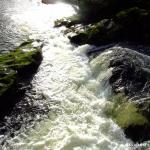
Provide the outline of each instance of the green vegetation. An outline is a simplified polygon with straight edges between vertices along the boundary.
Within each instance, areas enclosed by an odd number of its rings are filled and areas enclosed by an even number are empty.
[[[116,94],[118,95],[114,96],[112,102],[110,104],[106,105],[106,109],[105,113],[115,121],[121,128],[125,129],[131,126],[139,126],[143,125],[148,124],[148,120],[142,113],[136,104],[133,102],[128,101],[124,95],[122,94]]]
[[[120,31],[122,27],[116,24],[113,20],[105,19],[97,23],[92,24],[91,26],[87,27],[85,31],[78,33],[77,35],[70,38],[72,40],[70,41],[74,43],[85,44],[83,43],[95,44],[100,45],[105,44],[109,42],[113,42],[118,39],[120,33],[118,32]]]
[[[92,24],[92,29],[91,27],[83,32],[77,34],[77,36],[72,37],[71,40],[73,43],[82,44],[87,43],[100,45],[109,43],[113,42],[124,41],[129,41],[147,44],[149,44],[150,40],[150,1],[148,0],[125,0],[121,1],[117,0],[81,0],[83,1],[75,0],[64,0],[72,4],[76,9],[79,17],[74,21],[70,19],[69,21],[69,19],[64,23],[64,21],[60,19],[59,25],[65,25],[69,27],[75,24],[81,23],[86,24]],[[98,27],[97,24],[101,24]],[[60,23],[62,21],[63,23]]]
[[[28,41],[22,44],[15,50],[5,54],[0,55],[0,96],[2,96],[6,92],[10,90],[16,86],[17,81],[20,76],[23,76],[33,70],[36,64],[37,66],[39,63],[40,53],[41,53],[39,48],[34,48],[32,45],[32,41]],[[25,72],[26,71],[28,72]]]

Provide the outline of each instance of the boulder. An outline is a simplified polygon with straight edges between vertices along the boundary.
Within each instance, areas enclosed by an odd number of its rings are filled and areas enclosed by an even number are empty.
[[[96,63],[96,65],[100,64],[99,68],[105,67],[107,73],[106,67],[110,72],[111,69],[111,75],[108,79],[113,93],[108,102],[106,106],[106,114],[110,117],[122,128],[123,128],[127,136],[133,140],[133,141],[140,142],[150,139],[150,56],[140,53],[134,50],[128,48],[118,47],[109,48],[103,52],[101,52],[91,60],[90,64]],[[98,66],[91,65],[91,69],[96,68],[96,73],[98,70]]]
[[[0,117],[1,117],[6,113],[7,113],[10,107],[16,103],[17,98],[21,92],[20,93],[19,87],[25,80],[26,79],[31,77],[32,75],[36,70],[41,61],[41,47],[33,47],[32,42],[34,42],[30,40],[26,42],[25,42],[18,47],[14,50],[7,53],[3,54],[0,55],[0,97],[1,101],[0,110]]]

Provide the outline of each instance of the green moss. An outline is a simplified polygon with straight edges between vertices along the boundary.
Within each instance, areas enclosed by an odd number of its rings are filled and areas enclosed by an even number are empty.
[[[118,115],[116,117],[116,121],[120,127],[125,128],[130,127],[128,126],[143,125],[147,123],[148,123],[148,122],[147,118],[143,116],[139,111],[138,113],[138,109],[137,106],[133,103],[129,102],[125,102],[127,103],[122,104],[118,110]]]
[[[0,58],[0,66],[3,67],[9,68],[12,69],[18,70],[35,62],[35,59],[34,59],[37,54],[40,53],[40,50],[36,48],[33,48],[31,44],[32,43],[29,43],[23,46],[18,47],[17,49],[6,54],[1,55]]]
[[[114,96],[112,102],[106,106],[106,110],[105,113],[115,121],[120,127],[125,129],[131,126],[143,125],[148,123],[148,122],[147,118],[143,115],[138,107],[135,103],[131,102],[129,102],[123,94],[116,94],[118,95]]]
[[[3,71],[5,70],[0,70],[0,96],[2,96],[2,94],[3,94],[8,90],[15,84],[16,76],[16,72],[13,70],[7,70]]]
[[[32,41],[27,41],[22,44],[15,50],[5,54],[0,55],[0,96],[1,96],[7,91],[15,85],[18,76],[18,72],[32,65],[36,64],[38,60],[36,60],[40,53],[40,49],[38,48],[34,48],[32,45]]]

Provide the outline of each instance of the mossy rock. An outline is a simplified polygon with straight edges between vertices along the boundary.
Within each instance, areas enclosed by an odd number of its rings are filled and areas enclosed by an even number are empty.
[[[101,69],[101,65],[109,64],[106,69],[111,69],[111,73],[110,77],[108,81],[112,89],[112,92],[114,96],[109,99],[105,109],[105,113],[115,121],[125,132],[128,137],[137,142],[144,141],[150,139],[150,85],[150,57],[141,53],[140,53],[128,48],[124,48],[120,46],[121,47],[117,47],[107,48],[104,52],[100,51],[99,52],[98,56],[94,56],[95,61],[92,62],[97,62],[96,64],[102,64],[96,67]],[[105,60],[102,63],[101,60]]]
[[[128,100],[125,96],[124,94],[120,93],[114,96],[113,97],[110,104],[105,107],[107,107],[106,112],[107,115],[112,117],[115,121],[121,128],[126,129],[131,126],[139,126],[144,125],[149,123],[148,119],[144,116],[140,110],[140,109],[136,103],[129,101]]]
[[[70,38],[71,40],[71,42],[78,44],[86,44],[84,43],[92,44],[101,45],[110,43],[115,42],[127,41],[136,42],[144,44],[148,44],[150,41],[150,27],[149,29],[150,23],[150,11],[145,9],[143,9],[136,7],[131,7],[133,8],[125,9],[119,12],[110,19],[104,19],[96,23],[92,23],[94,24],[92,26],[87,28],[85,31],[78,34]]]
[[[9,105],[9,103],[13,103],[14,94],[18,92],[18,85],[21,81],[21,80],[31,76],[36,70],[41,61],[42,57],[41,56],[41,47],[33,47],[32,43],[34,42],[30,40],[28,41],[23,43],[18,47],[14,50],[7,53],[3,54],[0,55],[0,91],[1,107],[0,105],[1,110],[0,115],[0,117],[3,112],[1,111],[4,110],[6,109],[2,107],[4,103],[4,106]]]
[[[22,44],[17,48],[15,50],[8,53],[4,54],[0,56],[0,67],[3,68],[7,68],[12,69],[18,72],[19,74],[20,70],[21,70],[25,69],[33,65],[35,65],[39,63],[38,57],[39,58],[40,58],[41,52],[39,48],[34,48],[32,45],[32,41],[27,41],[29,42],[26,42]]]
[[[14,70],[6,69],[5,67],[5,70],[0,70],[0,96],[1,96],[11,88],[13,87],[16,81],[16,72]]]
[[[108,19],[104,19],[97,23],[95,23],[91,26],[86,28],[86,30],[85,31],[78,34],[70,38],[71,42],[77,44],[87,44],[85,43],[92,44],[101,45],[116,41],[118,40],[118,37],[120,37],[120,31],[122,28],[122,27],[118,25],[112,20]]]
[[[126,96],[122,93],[120,93],[115,95],[114,95],[110,101],[111,102],[107,104],[105,110],[106,115],[112,118],[125,132],[128,137],[135,141],[141,142],[150,138],[149,135],[146,134],[149,133],[150,126],[150,122],[149,118],[145,115],[143,111],[139,106],[139,105],[132,101],[129,101]]]
[[[77,24],[83,23],[82,22],[80,15],[73,15],[73,16],[60,19],[59,19],[54,22],[54,27],[59,27],[64,26],[68,27],[68,28]]]

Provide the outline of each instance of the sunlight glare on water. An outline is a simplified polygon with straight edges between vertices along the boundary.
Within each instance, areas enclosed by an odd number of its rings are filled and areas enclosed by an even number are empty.
[[[53,4],[49,5],[43,4],[40,2],[33,4],[29,7],[28,7],[26,11],[24,11],[21,13],[16,14],[12,15],[12,19],[16,22],[21,25],[22,30],[30,31],[31,30],[42,32],[47,30],[50,29],[49,27],[54,25],[54,20],[59,19],[63,17],[67,17],[73,15],[75,12],[73,8],[70,5],[62,3]]]

